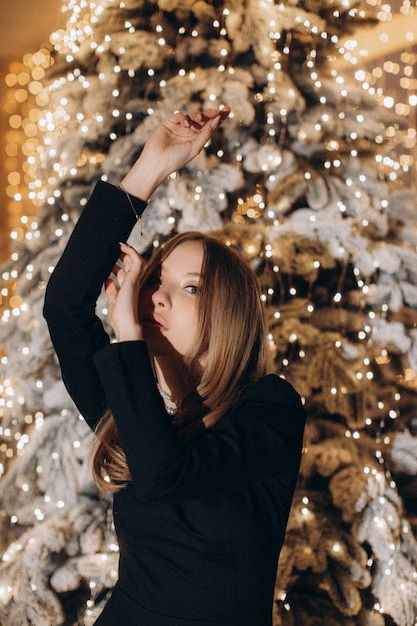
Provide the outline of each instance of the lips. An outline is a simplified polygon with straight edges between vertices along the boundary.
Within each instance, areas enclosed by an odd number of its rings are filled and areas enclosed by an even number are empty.
[[[162,319],[159,315],[154,313],[155,314],[148,314],[143,317],[140,321],[141,324],[152,325],[152,326],[160,328],[165,329],[167,328],[165,320]]]

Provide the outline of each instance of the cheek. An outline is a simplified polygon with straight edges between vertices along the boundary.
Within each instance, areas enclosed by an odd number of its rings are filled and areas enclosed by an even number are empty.
[[[178,312],[178,319],[177,317],[178,324],[177,328],[183,338],[187,341],[194,340],[197,332],[198,324],[198,316],[196,307],[192,306],[192,307],[187,306]]]
[[[190,320],[190,324],[192,324],[192,327],[195,332],[196,329],[198,324],[199,316],[197,303],[195,303],[190,312],[189,318]]]

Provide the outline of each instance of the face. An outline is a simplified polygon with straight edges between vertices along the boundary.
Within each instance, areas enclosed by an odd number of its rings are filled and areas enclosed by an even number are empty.
[[[139,320],[143,330],[144,338],[151,356],[163,356],[184,355],[192,345],[196,334],[197,318],[196,300],[204,253],[203,244],[198,241],[187,241],[177,246],[162,263],[160,270],[150,277],[146,284],[142,287],[139,299]]]

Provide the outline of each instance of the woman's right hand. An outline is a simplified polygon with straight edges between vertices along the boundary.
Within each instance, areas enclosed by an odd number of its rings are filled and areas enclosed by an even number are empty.
[[[185,165],[198,155],[210,138],[228,116],[231,108],[225,106],[224,110],[210,109],[203,112],[193,112],[189,114],[185,114],[178,112],[165,119],[152,133],[146,143],[140,156],[127,175],[121,182],[121,187],[129,193],[146,201],[165,178]]]
[[[112,272],[115,278],[109,277],[105,284],[105,290],[108,308],[108,320],[113,330],[118,341],[126,341],[143,340],[143,335],[141,327],[138,320],[138,300],[141,277],[145,268],[145,261],[133,247],[128,244],[120,243],[121,255],[119,259],[123,264],[116,263]]]

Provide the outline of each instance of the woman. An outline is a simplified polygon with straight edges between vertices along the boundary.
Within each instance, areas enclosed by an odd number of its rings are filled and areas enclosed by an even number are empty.
[[[267,371],[266,335],[257,283],[251,271],[237,254],[212,238],[196,233],[179,235],[166,244],[148,266],[132,247],[124,243],[147,200],[166,176],[182,167],[197,155],[229,113],[228,108],[187,115],[178,112],[164,121],[151,135],[140,156],[118,188],[99,181],[82,214],[47,287],[44,310],[67,389],[86,421],[97,433],[93,472],[100,487],[114,492],[114,520],[120,548],[119,580],[96,625],[106,626],[270,626],[276,569],[299,467],[305,415],[298,395],[288,383]],[[111,343],[93,310],[104,282],[108,303],[108,318],[118,341]]]

